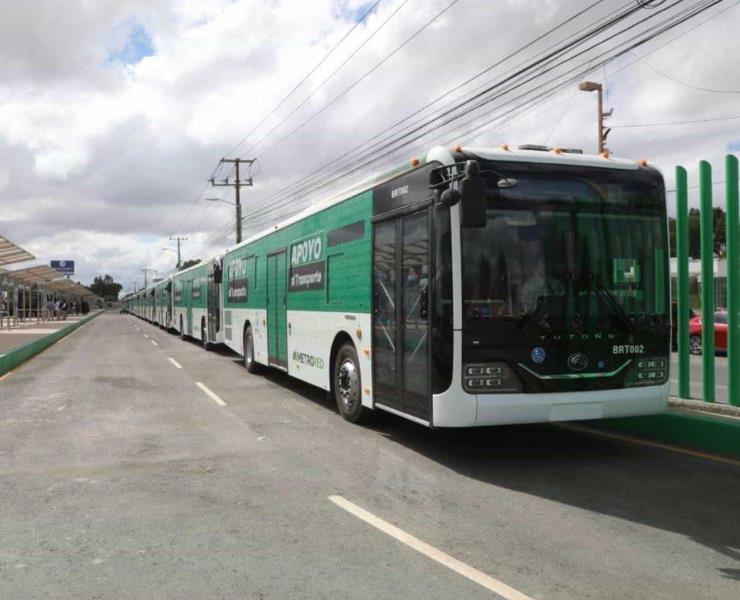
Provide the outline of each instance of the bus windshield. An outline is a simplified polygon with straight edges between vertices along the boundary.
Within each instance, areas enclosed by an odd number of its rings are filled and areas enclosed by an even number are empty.
[[[628,181],[626,174],[583,169],[575,174],[513,173],[516,186],[501,190],[489,200],[486,227],[462,229],[463,316],[465,329],[481,328],[486,322],[515,325],[517,331],[563,331],[604,329],[632,333],[635,327],[648,324],[663,326],[667,319],[667,245],[662,184]]]

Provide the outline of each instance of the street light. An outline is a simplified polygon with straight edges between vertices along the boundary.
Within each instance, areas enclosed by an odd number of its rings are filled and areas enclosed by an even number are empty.
[[[592,92],[596,91],[598,94],[597,100],[598,104],[598,152],[602,153],[606,151],[605,143],[610,129],[604,130],[604,119],[609,116],[611,116],[611,111],[607,114],[604,113],[603,108],[603,87],[600,83],[589,81],[584,81],[579,84],[579,90],[587,92]]]
[[[211,202],[222,202],[236,207],[236,243],[240,243],[242,240],[241,206],[238,200],[234,203],[221,198],[207,198],[204,200]]]

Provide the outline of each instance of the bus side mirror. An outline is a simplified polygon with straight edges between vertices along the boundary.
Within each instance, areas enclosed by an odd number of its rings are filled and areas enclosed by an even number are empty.
[[[461,226],[468,228],[476,228],[485,227],[486,223],[487,188],[485,179],[481,176],[478,162],[474,160],[470,160],[466,162],[466,174],[460,182],[460,204]]]
[[[219,284],[223,283],[222,282],[222,270],[220,266],[216,266],[214,269],[213,276],[214,283]]]

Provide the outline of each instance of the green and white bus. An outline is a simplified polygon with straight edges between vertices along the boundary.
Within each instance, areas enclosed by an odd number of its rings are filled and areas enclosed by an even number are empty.
[[[250,373],[269,366],[334,393],[342,417],[356,422],[374,408],[390,412],[430,427],[455,427],[600,418],[659,413],[667,404],[670,325],[667,224],[664,186],[661,174],[646,163],[544,148],[508,149],[435,148],[411,164],[322,203],[229,249],[221,260],[210,261],[210,278],[220,290],[211,341],[221,341],[241,355]],[[184,294],[195,284],[204,298],[208,275],[203,264],[173,276],[174,328],[198,338],[208,329],[208,311],[195,301],[183,307]]]
[[[221,256],[204,260],[193,266],[171,275],[172,303],[172,321],[170,327],[184,337],[191,337],[200,341],[205,349],[211,349],[212,346],[223,342],[220,320],[221,308],[220,286]]]

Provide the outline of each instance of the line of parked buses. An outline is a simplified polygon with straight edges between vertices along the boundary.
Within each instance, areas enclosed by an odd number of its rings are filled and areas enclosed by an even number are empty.
[[[215,256],[152,284],[124,300],[125,309],[150,322],[200,341],[206,349],[221,342],[243,357],[248,372],[271,367],[331,392],[343,417],[355,423],[374,410],[384,410],[430,427],[457,427],[619,417],[662,412],[667,403],[670,341],[670,307],[666,202],[662,175],[648,163],[536,146],[513,148],[433,148],[424,156],[317,205]]]

